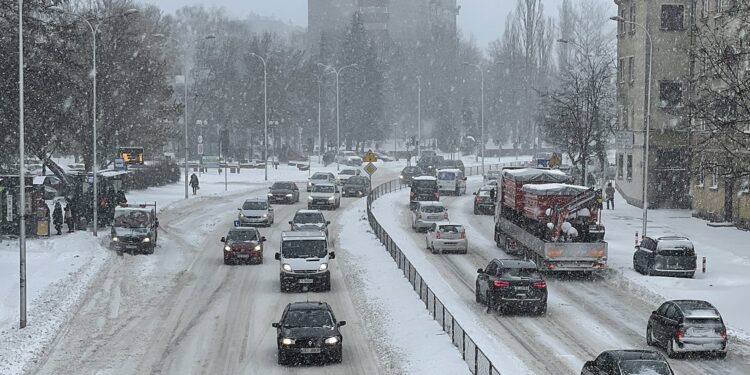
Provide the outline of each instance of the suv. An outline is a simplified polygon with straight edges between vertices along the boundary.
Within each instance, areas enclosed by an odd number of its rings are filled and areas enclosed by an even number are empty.
[[[413,178],[410,189],[409,197],[410,199],[410,210],[416,208],[418,202],[425,201],[439,201],[440,194],[438,188],[437,180],[435,177],[427,176],[422,176]]]
[[[418,202],[416,207],[412,214],[412,227],[416,232],[425,231],[432,227],[435,222],[448,220],[448,211],[441,202]]]
[[[443,160],[439,165],[439,169],[457,169],[461,171],[463,173],[465,173],[465,168],[464,163],[460,160]]]
[[[423,174],[420,168],[416,166],[407,166],[401,171],[400,176],[400,182],[408,186],[411,184],[413,178],[423,175]]]
[[[671,375],[675,375],[667,361],[662,354],[651,350],[609,350],[601,353],[595,360],[586,362],[581,371],[581,375],[611,375],[634,374]]]
[[[268,199],[269,203],[272,202],[282,202],[291,204],[299,202],[300,196],[299,190],[297,186],[294,182],[276,182],[269,188]]]
[[[634,269],[638,272],[650,275],[680,276],[692,278],[696,270],[696,261],[697,259],[692,242],[688,238],[682,237],[659,237],[655,239],[648,237],[644,237],[640,245],[636,246],[635,252],[633,256],[633,263]]]
[[[259,234],[258,228],[250,228],[236,227],[230,229],[226,237],[222,237],[220,241],[223,243],[224,264],[240,263],[241,262],[263,264],[263,244],[267,239]]]
[[[272,327],[276,328],[277,334],[278,364],[282,365],[295,364],[298,359],[308,356],[321,357],[324,361],[338,363],[342,362],[342,348],[343,338],[339,328],[345,325],[347,321],[337,321],[330,305],[324,302],[294,302],[286,306],[279,322],[272,323]]]
[[[318,210],[298,210],[295,214],[292,221],[289,221],[291,231],[323,231],[328,236],[328,226],[331,221],[326,221],[322,212]]]
[[[354,151],[339,151],[338,158],[338,163],[351,166],[361,166],[363,161],[361,157],[357,155]]]
[[[326,207],[332,209],[336,209],[340,207],[340,190],[338,185],[325,183],[320,183],[313,186],[312,191],[308,197],[308,209],[311,209],[315,207]]]
[[[457,196],[465,194],[467,189],[466,182],[467,179],[462,171],[458,169],[442,169],[437,172],[437,181],[440,193],[451,193]]]
[[[342,197],[360,197],[368,195],[370,187],[370,181],[368,177],[362,176],[354,176],[347,180],[342,188]]]
[[[336,182],[340,185],[344,185],[347,180],[352,177],[356,176],[360,176],[361,172],[361,170],[360,169],[350,168],[343,168],[345,169],[341,169],[341,170],[336,178]]]
[[[328,172],[316,172],[309,178],[307,186],[307,191],[310,192],[315,185],[323,183],[332,184],[336,184],[336,178],[332,173]]]
[[[306,291],[317,284],[317,289],[321,291],[330,291],[331,287],[328,261],[335,258],[335,253],[328,251],[327,235],[320,231],[305,231],[303,232],[282,232],[280,252],[275,253],[275,259],[280,261],[280,291],[284,292],[299,287],[302,291]]]
[[[111,229],[111,245],[116,251],[118,255],[122,255],[124,251],[152,254],[157,244],[159,222],[156,216],[156,203],[152,204],[143,204],[136,206],[119,206],[115,208],[114,220]]]
[[[726,357],[728,340],[726,327],[721,316],[716,308],[711,304],[705,301],[695,300],[674,300],[663,303],[657,310],[652,312],[648,322],[646,333],[646,340],[648,345],[657,345],[665,347],[669,357],[673,359],[678,353],[689,352],[705,352],[714,353],[721,358]]]
[[[259,198],[246,199],[242,207],[238,208],[237,226],[251,226],[262,225],[271,226],[274,222],[274,210],[268,202],[267,199]]]
[[[475,293],[476,302],[486,304],[488,312],[497,309],[501,311],[511,307],[525,307],[539,316],[547,312],[547,288],[546,283],[539,272],[535,263],[523,260],[505,260],[493,259],[485,269],[478,269],[478,275],[476,280]]]

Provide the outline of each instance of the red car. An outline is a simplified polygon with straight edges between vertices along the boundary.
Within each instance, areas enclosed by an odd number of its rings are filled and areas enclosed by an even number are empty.
[[[267,239],[261,236],[257,228],[249,227],[234,227],[229,231],[227,236],[220,239],[223,244],[224,264],[236,264],[240,263],[251,264],[263,264],[263,244]]]

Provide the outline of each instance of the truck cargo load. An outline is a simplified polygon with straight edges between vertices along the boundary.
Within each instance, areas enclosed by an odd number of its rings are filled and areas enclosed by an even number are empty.
[[[575,197],[589,189],[584,186],[573,185],[553,183],[554,184],[523,185],[522,190],[524,194],[524,216],[530,219],[540,221],[549,221],[549,215],[546,210],[562,206],[572,201]]]
[[[503,197],[502,204],[522,215],[524,211],[524,196],[523,185],[532,184],[567,183],[571,181],[571,177],[558,170],[550,170],[531,168],[525,168],[523,169],[505,170],[503,173],[502,185]]]

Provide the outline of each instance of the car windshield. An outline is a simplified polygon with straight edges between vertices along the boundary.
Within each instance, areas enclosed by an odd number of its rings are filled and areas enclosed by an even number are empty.
[[[320,185],[316,185],[315,187],[314,185],[312,192],[317,193],[334,193],[335,191],[335,187],[333,186]]]
[[[307,213],[299,213],[295,215],[294,222],[300,224],[311,224],[324,223],[325,221],[322,213],[314,212]]]
[[[226,240],[229,241],[244,242],[253,241],[258,241],[258,236],[256,231],[246,230],[233,230],[228,233]]]
[[[460,233],[463,228],[459,225],[440,225],[439,229],[440,229],[441,232],[446,233]]]
[[[412,186],[413,188],[422,189],[436,189],[437,185],[436,181],[432,180],[416,180],[412,182]]]
[[[438,179],[445,180],[450,180],[455,179],[455,173],[453,172],[439,172],[438,175]]]
[[[281,182],[277,182],[272,185],[272,189],[277,190],[293,190],[294,186],[294,184],[293,183]]]
[[[283,327],[288,328],[314,327],[333,328],[334,326],[332,315],[328,311],[321,309],[307,309],[305,310],[289,310],[283,323]]]
[[[115,227],[126,228],[144,228],[148,226],[150,222],[149,215],[150,213],[146,211],[126,210],[116,210],[115,214],[114,223]]]
[[[445,211],[445,207],[438,205],[427,205],[421,207],[421,212],[426,213],[441,213]]]
[[[402,172],[405,173],[415,173],[419,172],[419,168],[417,167],[405,167]]]
[[[354,175],[356,174],[355,170],[343,170],[339,173],[342,175]]]
[[[328,174],[322,173],[315,173],[311,178],[311,179],[318,180],[324,180],[329,178]]]
[[[347,186],[354,186],[354,185],[358,186],[365,185],[367,184],[367,180],[366,178],[358,177],[353,177],[349,179],[348,179],[346,183],[344,184]]]
[[[257,201],[246,201],[248,202],[244,202],[242,209],[245,210],[267,210],[267,206],[268,206],[267,202]]]
[[[298,240],[284,241],[282,244],[282,255],[286,258],[324,258],[327,254],[326,239],[321,239],[319,240]]]
[[[648,360],[632,360],[628,361],[624,361],[620,363],[620,368],[623,375],[671,375],[672,373],[666,363],[662,361]]]
[[[534,279],[540,279],[541,276],[537,269],[533,268],[509,268],[504,270],[503,277],[508,278]]]
[[[478,195],[478,196],[489,197],[490,195],[490,191],[492,190],[479,190]]]

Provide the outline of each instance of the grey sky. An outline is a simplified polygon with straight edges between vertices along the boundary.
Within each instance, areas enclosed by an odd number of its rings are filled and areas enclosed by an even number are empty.
[[[307,0],[168,0],[143,0],[157,5],[167,12],[172,12],[185,5],[201,4],[226,8],[229,14],[241,18],[251,12],[266,16],[273,16],[281,20],[305,27],[307,23]],[[460,29],[466,37],[473,35],[477,43],[481,48],[485,48],[492,41],[498,38],[502,33],[507,14],[515,7],[516,0],[457,0],[461,7],[458,20]],[[563,0],[544,0],[545,13],[549,15],[556,15],[558,6]],[[397,1],[411,1],[409,0],[393,0]]]

